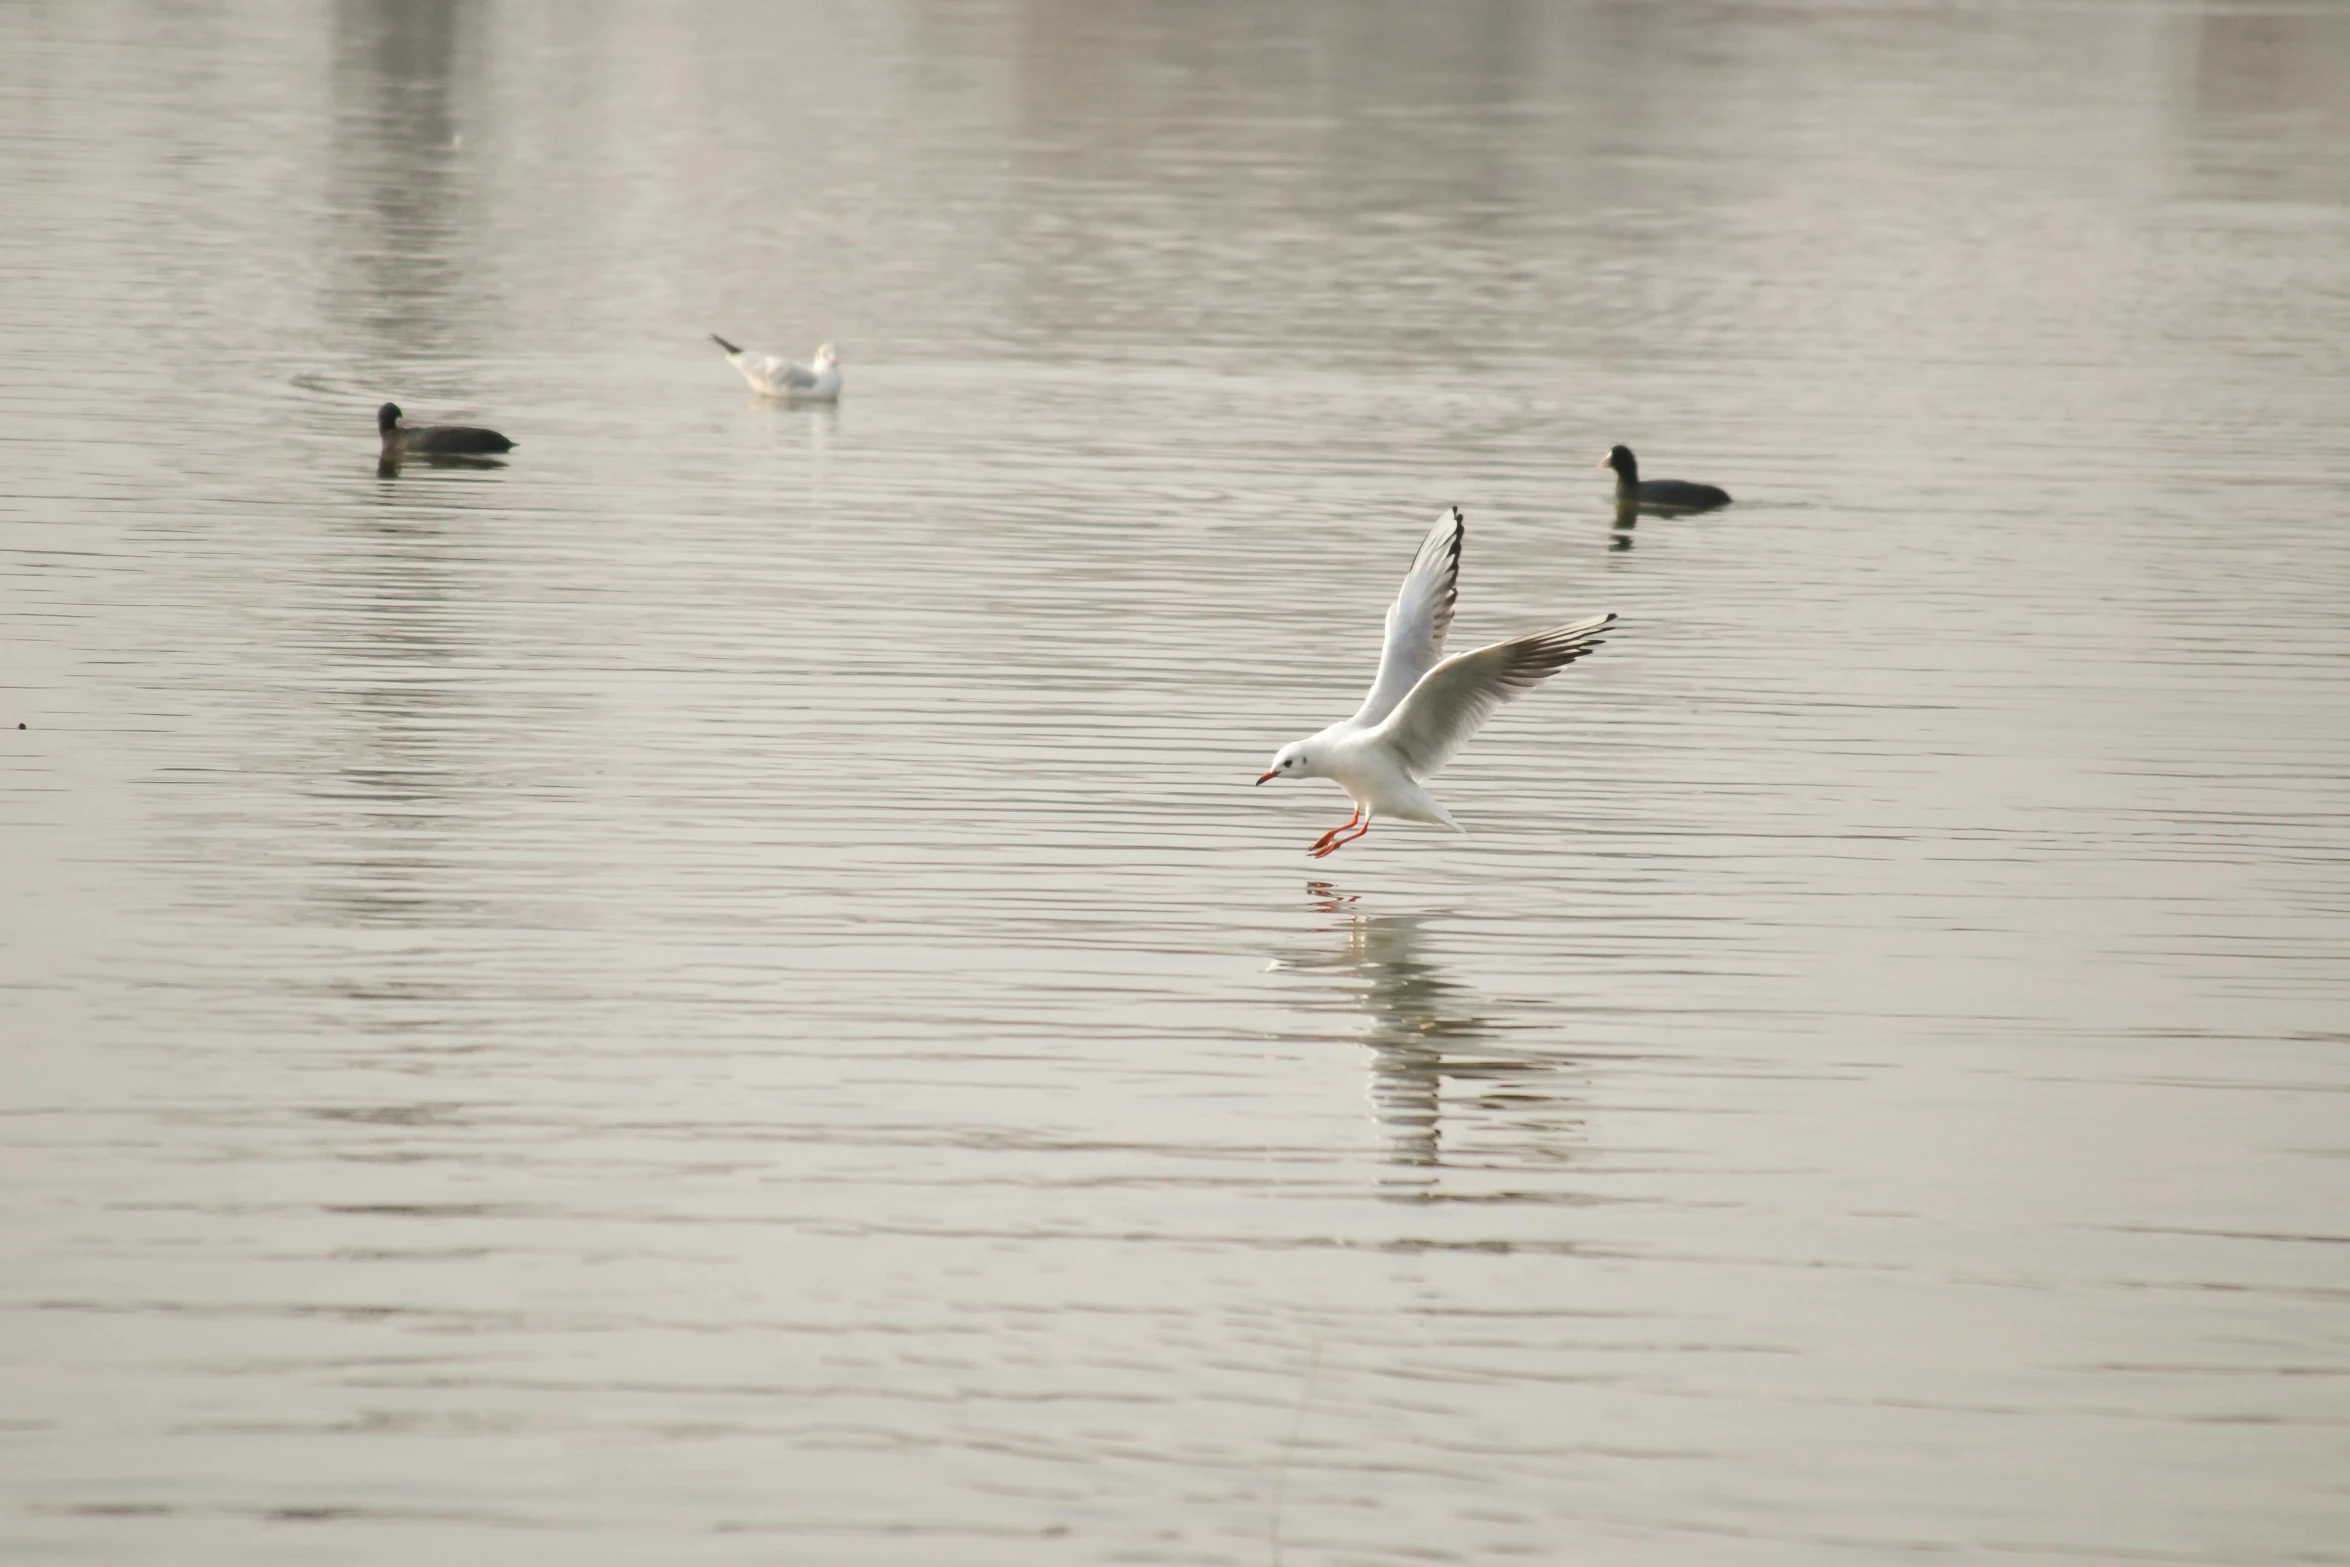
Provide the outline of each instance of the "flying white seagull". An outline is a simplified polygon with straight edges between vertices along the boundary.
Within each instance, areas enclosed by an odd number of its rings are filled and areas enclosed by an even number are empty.
[[[1613,614],[1537,632],[1446,658],[1441,654],[1453,616],[1465,524],[1459,508],[1449,508],[1426,536],[1386,618],[1384,647],[1376,679],[1360,709],[1352,716],[1279,750],[1257,784],[1280,778],[1327,778],[1340,783],[1357,807],[1349,822],[1322,835],[1306,852],[1318,859],[1366,834],[1379,813],[1466,831],[1420,784],[1453,757],[1498,707],[1600,645],[1599,633],[1618,618]]]
[[[748,351],[713,333],[711,337],[750,386],[762,395],[796,401],[837,401],[843,381],[834,345],[827,343],[816,349],[810,365],[795,364],[777,355]]]

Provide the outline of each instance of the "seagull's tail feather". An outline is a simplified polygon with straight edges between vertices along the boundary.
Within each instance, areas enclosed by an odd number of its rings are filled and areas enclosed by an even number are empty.
[[[741,348],[713,332],[711,338],[724,352],[731,356],[742,352]]]

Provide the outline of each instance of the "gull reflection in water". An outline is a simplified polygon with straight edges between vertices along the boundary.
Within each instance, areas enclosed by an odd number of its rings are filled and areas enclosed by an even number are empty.
[[[1370,1053],[1369,1100],[1395,1174],[1387,1184],[1429,1197],[1447,1161],[1444,1144],[1447,1085],[1476,1084],[1475,1096],[1452,1106],[1456,1119],[1465,1111],[1512,1119],[1529,1106],[1556,1108],[1556,1085],[1540,1082],[1560,1063],[1503,1046],[1500,1025],[1476,1011],[1477,996],[1427,955],[1427,930],[1445,911],[1404,914],[1372,913],[1359,908],[1357,898],[1316,880],[1307,889],[1316,910],[1335,919],[1317,932],[1336,939],[1320,946],[1276,952],[1269,965],[1271,971],[1330,976],[1344,983],[1330,1006],[1360,1013],[1368,1023],[1359,1037]],[[1537,1116],[1543,1130],[1558,1130],[1553,1115]]]

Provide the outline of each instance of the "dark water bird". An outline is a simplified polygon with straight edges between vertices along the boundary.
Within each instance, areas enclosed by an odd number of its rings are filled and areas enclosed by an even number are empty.
[[[382,461],[391,464],[406,456],[435,457],[439,456],[478,457],[499,454],[512,450],[516,443],[496,431],[477,427],[404,425],[402,410],[389,401],[379,408],[378,421],[382,444]]]
[[[1612,469],[1617,474],[1616,499],[1619,509],[1644,508],[1664,512],[1690,513],[1714,509],[1731,504],[1731,495],[1715,486],[1678,480],[1641,480],[1635,455],[1627,446],[1616,445],[1599,466]]]

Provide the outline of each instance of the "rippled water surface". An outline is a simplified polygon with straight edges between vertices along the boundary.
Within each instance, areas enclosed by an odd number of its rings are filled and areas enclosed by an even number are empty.
[[[0,1173],[0,1555],[26,1563],[2350,1562],[2350,14],[2336,6],[1739,4],[674,6],[91,3],[0,8]],[[1610,645],[1498,718],[1437,786],[1472,836],[1391,824],[1322,863],[1300,850],[1346,811],[1333,787],[1250,788],[1267,755],[1357,701],[1393,584],[1439,505],[1470,517],[1457,646],[1612,608]],[[1611,441],[1739,497],[1729,512],[1617,529],[1594,461]],[[515,436],[506,467],[374,472],[374,406]],[[837,410],[753,399],[702,334],[793,352],[839,342],[850,379]]]

